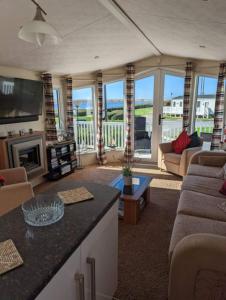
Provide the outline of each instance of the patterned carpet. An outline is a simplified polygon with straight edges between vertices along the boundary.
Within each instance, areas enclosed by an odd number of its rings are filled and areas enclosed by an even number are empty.
[[[181,182],[181,178],[164,172],[160,172],[154,165],[142,167],[134,167],[134,172],[152,175],[153,177],[151,184],[150,203],[142,213],[140,221],[137,225],[130,225],[124,224],[121,220],[119,223],[119,276],[118,289],[115,295],[115,299],[126,300],[163,300],[167,299],[168,278],[168,250],[173,224],[175,217]],[[91,166],[82,170],[78,170],[73,174],[67,177],[82,180],[94,181],[98,183],[110,183],[121,171],[120,166],[108,166],[102,167]],[[49,187],[49,183],[41,186],[41,190]]]

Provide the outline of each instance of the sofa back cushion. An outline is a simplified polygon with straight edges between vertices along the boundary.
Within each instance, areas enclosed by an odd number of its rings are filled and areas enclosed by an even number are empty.
[[[185,130],[183,130],[181,134],[180,134],[176,140],[172,141],[172,146],[173,150],[176,154],[180,154],[187,148],[191,141],[191,138],[190,138]]]
[[[214,156],[214,155],[209,156],[207,155],[200,155],[199,158],[199,164],[205,166],[206,166],[223,167],[226,162],[226,156],[222,156],[218,155]]]

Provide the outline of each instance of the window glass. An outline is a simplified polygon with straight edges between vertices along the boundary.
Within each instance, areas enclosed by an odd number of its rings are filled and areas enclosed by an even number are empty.
[[[61,124],[60,119],[60,111],[59,107],[60,95],[60,90],[57,88],[53,88],[53,95],[54,107],[55,119],[57,132],[61,127],[60,124]]]

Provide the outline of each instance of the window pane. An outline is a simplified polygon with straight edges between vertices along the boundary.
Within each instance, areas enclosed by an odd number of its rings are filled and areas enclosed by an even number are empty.
[[[73,99],[74,117],[74,121],[75,133],[76,141],[78,146],[81,151],[87,151],[94,148],[94,127],[93,94],[93,87],[87,87],[85,88],[73,89],[72,95]]]
[[[217,79],[212,77],[203,76],[199,76],[197,82],[196,108],[195,116],[196,114],[195,123],[195,130],[197,130],[199,135],[202,133],[212,133],[213,129],[213,122],[215,107],[216,95],[217,83]]]
[[[154,83],[154,76],[149,76],[141,79],[135,80],[135,106],[134,129],[134,139],[135,157],[146,158],[150,157],[151,153],[151,140],[152,132],[153,110]]]
[[[164,79],[164,99],[163,110],[162,129],[162,141],[165,142],[175,139],[179,134],[182,130],[183,103],[184,87],[184,77],[170,74],[165,74]]]
[[[59,105],[59,96],[60,90],[55,88],[53,88],[53,95],[54,107],[55,119],[57,132],[59,130],[61,126],[60,125],[60,120]]]
[[[124,81],[118,81],[114,82],[108,83],[104,85],[104,127],[103,125],[104,133],[104,137],[105,147],[110,148],[124,148]]]

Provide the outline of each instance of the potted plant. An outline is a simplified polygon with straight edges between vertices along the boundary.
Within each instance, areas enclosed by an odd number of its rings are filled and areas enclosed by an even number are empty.
[[[132,186],[132,171],[130,166],[127,165],[123,167],[122,172],[124,183],[125,186]]]

